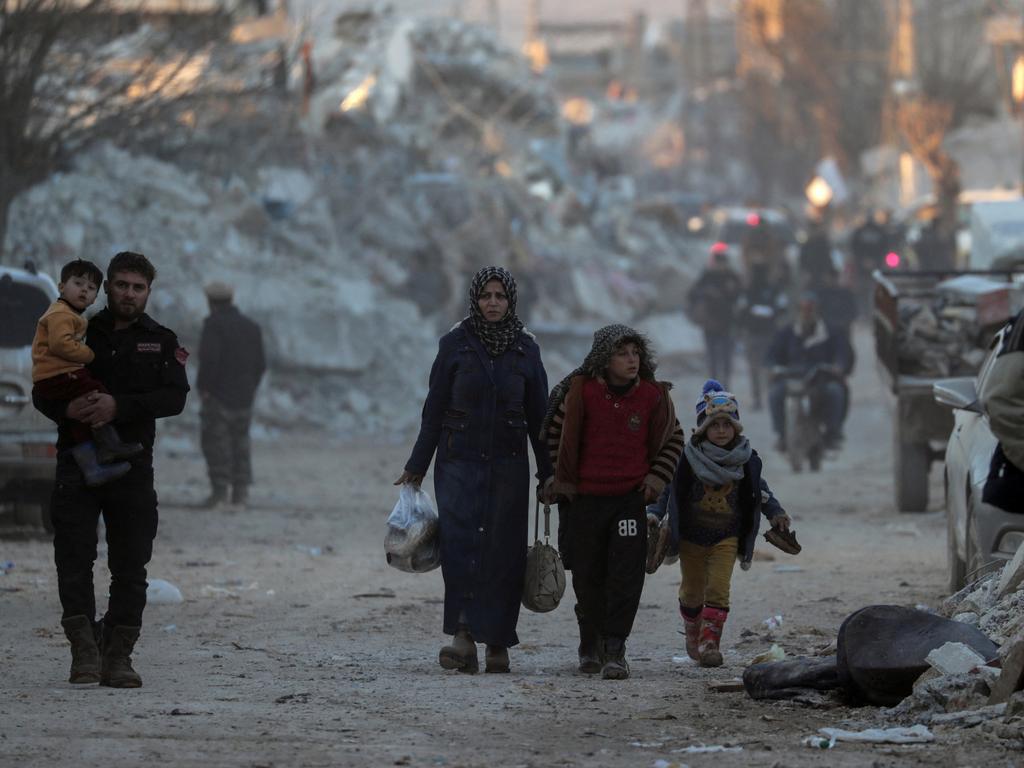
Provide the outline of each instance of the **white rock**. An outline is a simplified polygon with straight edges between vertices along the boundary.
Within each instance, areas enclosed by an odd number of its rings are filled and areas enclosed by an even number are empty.
[[[933,650],[926,656],[926,660],[934,668],[944,675],[951,675],[967,673],[976,668],[985,664],[985,660],[975,651],[963,643],[957,642],[947,642],[942,646]]]

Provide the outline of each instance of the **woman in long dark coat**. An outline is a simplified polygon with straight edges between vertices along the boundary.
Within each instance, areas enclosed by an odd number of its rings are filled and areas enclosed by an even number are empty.
[[[486,643],[485,672],[508,672],[508,648],[518,643],[516,632],[525,569],[531,489],[527,440],[532,444],[542,487],[553,475],[547,450],[538,438],[549,390],[538,346],[516,315],[516,284],[509,272],[499,267],[485,267],[476,274],[470,286],[469,315],[442,338],[431,372],[419,436],[398,483],[421,483],[435,451],[434,486],[440,519],[441,561],[445,586],[444,631],[455,639],[440,650],[439,661],[443,668],[472,672],[478,671],[477,642]]]

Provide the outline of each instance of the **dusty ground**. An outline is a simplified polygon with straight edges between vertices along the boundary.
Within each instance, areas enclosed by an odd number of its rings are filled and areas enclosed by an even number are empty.
[[[441,670],[436,661],[441,636],[441,574],[408,575],[386,567],[382,550],[384,519],[396,496],[390,482],[399,472],[412,441],[347,443],[295,436],[258,444],[254,508],[240,514],[210,513],[194,508],[207,488],[198,456],[169,450],[183,441],[165,441],[157,459],[162,521],[149,577],[170,580],[185,594],[184,604],[150,606],[135,662],[146,683],[141,690],[123,691],[66,684],[67,648],[61,632],[50,544],[45,539],[0,539],[0,561],[13,560],[16,567],[0,579],[0,658],[4,672],[0,702],[0,766],[56,765],[295,766],[653,766],[658,759],[693,766],[908,765],[1021,765],[1021,752],[976,729],[935,728],[937,743],[923,746],[838,746],[828,753],[800,745],[818,727],[887,725],[881,710],[805,707],[796,703],[756,703],[742,693],[712,693],[706,684],[740,676],[744,663],[776,641],[790,653],[807,653],[831,641],[843,617],[867,603],[934,604],[944,595],[944,537],[938,473],[933,474],[933,511],[922,515],[897,515],[891,502],[889,416],[864,335],[846,449],[819,474],[793,475],[772,450],[766,413],[741,412],[748,433],[765,458],[766,477],[794,519],[805,551],[793,560],[762,543],[753,569],[734,578],[734,607],[725,633],[726,667],[707,671],[674,661],[682,652],[675,596],[680,574],[667,565],[648,580],[629,651],[634,676],[617,684],[575,673],[575,629],[571,596],[551,615],[522,615],[512,674],[466,676]],[[700,381],[677,378],[677,403],[687,416]],[[694,756],[677,751],[695,744],[739,746],[740,752]],[[761,620],[781,613],[784,625],[771,636]],[[105,595],[104,569],[99,565],[98,592]],[[777,572],[776,567],[797,564],[802,572]],[[741,370],[738,392],[747,392]]]

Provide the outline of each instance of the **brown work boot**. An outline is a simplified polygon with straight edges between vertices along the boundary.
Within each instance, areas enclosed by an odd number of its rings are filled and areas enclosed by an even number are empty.
[[[719,647],[723,629],[728,614],[727,610],[706,606],[701,613],[701,624],[698,647],[700,667],[720,667],[723,663],[723,658]]]
[[[61,620],[61,624],[71,645],[72,659],[69,677],[69,682],[73,684],[91,684],[100,682],[100,654],[93,622],[83,615],[78,615]]]
[[[101,655],[100,685],[118,688],[137,688],[142,686],[141,676],[133,669],[131,662],[131,654],[142,628],[122,626],[108,627],[104,625]]]
[[[601,672],[603,679],[618,680],[626,680],[630,674],[628,662],[625,657],[625,642],[623,638],[613,637],[605,637],[603,645],[604,651],[603,655],[604,663]]]
[[[465,625],[459,625],[451,645],[443,646],[439,654],[439,663],[445,669],[454,669],[470,674],[478,672],[479,666],[476,644]]]
[[[510,670],[510,661],[507,647],[492,645],[487,645],[485,655],[485,673],[508,673]]]

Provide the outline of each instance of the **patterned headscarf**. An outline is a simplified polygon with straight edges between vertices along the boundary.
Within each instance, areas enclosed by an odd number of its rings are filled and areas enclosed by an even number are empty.
[[[516,314],[517,293],[515,280],[509,272],[503,268],[490,265],[479,270],[471,281],[469,292],[469,303],[470,313],[468,319],[472,328],[491,357],[498,357],[515,343],[524,326]],[[487,321],[479,306],[479,296],[485,285],[492,280],[500,281],[509,301],[508,311],[501,320],[494,322]]]
[[[648,338],[630,327],[619,324],[614,324],[595,330],[592,348],[581,365],[566,377],[552,390],[541,429],[541,439],[545,439],[550,423],[568,392],[572,378],[581,375],[587,375],[595,378],[603,377],[614,353],[622,345],[629,342],[636,343],[640,356],[639,379],[654,381],[657,364],[651,344]]]

